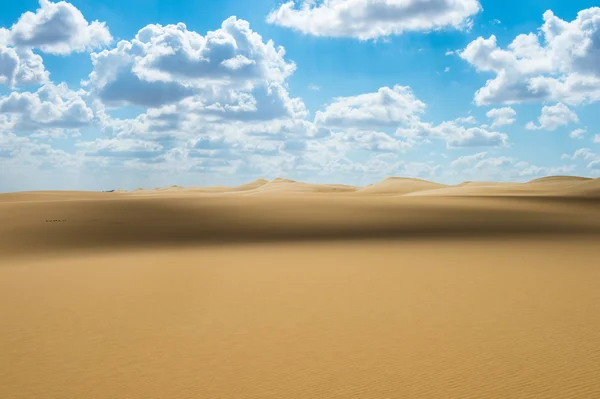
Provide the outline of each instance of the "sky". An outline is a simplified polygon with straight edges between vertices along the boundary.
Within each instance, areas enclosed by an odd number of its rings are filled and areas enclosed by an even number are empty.
[[[370,184],[389,176],[415,177],[450,184],[474,180],[525,181],[548,175],[600,176],[600,10],[592,0],[250,0],[62,0],[0,0],[0,192],[35,190],[98,190],[188,186],[237,185],[259,178],[280,177],[316,183]]]

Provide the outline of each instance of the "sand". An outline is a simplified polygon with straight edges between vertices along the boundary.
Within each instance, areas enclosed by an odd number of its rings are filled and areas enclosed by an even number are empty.
[[[389,177],[380,182],[361,189],[357,191],[357,194],[364,195],[401,195],[411,193],[418,193],[424,191],[440,189],[448,186],[419,179],[408,178]]]
[[[0,398],[316,398],[600,398],[600,180],[554,177],[521,184],[478,183],[449,186],[407,179],[385,179],[370,195],[366,189],[339,185],[320,185],[284,180],[261,180],[236,188],[184,188],[123,192],[36,192],[0,194]]]

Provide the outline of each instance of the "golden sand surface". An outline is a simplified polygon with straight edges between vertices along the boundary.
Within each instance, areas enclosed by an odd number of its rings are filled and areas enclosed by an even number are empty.
[[[238,188],[180,188],[111,192],[33,192],[0,194],[0,398],[88,399],[139,398],[366,398],[474,398],[600,398],[600,180],[553,177],[522,184],[477,183],[449,186],[409,179],[386,179],[367,188],[260,180]]]

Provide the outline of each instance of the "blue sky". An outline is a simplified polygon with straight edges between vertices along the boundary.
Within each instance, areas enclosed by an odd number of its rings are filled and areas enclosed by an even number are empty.
[[[170,185],[234,185],[262,177],[366,185],[390,175],[422,178],[447,183],[475,180],[525,181],[545,175],[568,174],[600,177],[600,10],[593,1],[393,0],[248,1],[78,0],[62,2],[24,0],[3,3],[0,15],[0,190],[147,188]]]

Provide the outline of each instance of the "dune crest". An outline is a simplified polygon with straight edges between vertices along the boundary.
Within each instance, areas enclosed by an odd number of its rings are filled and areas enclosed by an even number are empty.
[[[480,187],[499,186],[514,185],[518,183],[510,182],[503,182],[483,181],[465,181],[465,182],[458,184],[452,187]]]
[[[317,184],[301,182],[287,179],[278,178],[261,185],[253,189],[241,192],[244,195],[267,195],[284,196],[291,195],[312,194],[339,193],[352,192],[356,191],[357,187],[337,184]]]
[[[448,185],[416,178],[399,177],[391,176],[376,183],[361,187],[339,184],[321,184],[304,182],[283,178],[269,180],[262,178],[235,187],[221,186],[196,186],[184,187],[176,185],[150,189],[138,188],[133,190],[83,191],[58,190],[54,191],[33,191],[6,193],[0,193],[0,202],[15,202],[96,199],[109,199],[121,196],[143,197],[166,196],[174,197],[203,196],[213,197],[221,195],[228,196],[282,196],[342,194],[359,197],[378,196],[405,196],[409,197],[426,196],[454,197],[475,196],[525,196],[600,198],[600,179],[574,176],[549,176],[531,180],[525,183],[515,182],[467,181],[454,185]]]
[[[253,181],[233,188],[232,191],[246,191],[255,189],[265,185],[269,183],[269,180],[263,178],[259,178]]]
[[[579,182],[593,180],[593,179],[585,177],[575,176],[569,176],[557,175],[555,176],[548,176],[534,179],[527,182],[527,184],[536,183],[566,183],[570,182],[574,183]]]
[[[278,177],[268,182],[271,183],[275,184],[280,183],[298,183],[294,180],[283,178]]]
[[[370,195],[404,195],[410,193],[428,190],[433,190],[447,187],[446,185],[416,178],[392,177],[388,177],[379,182],[356,191],[357,194]]]

